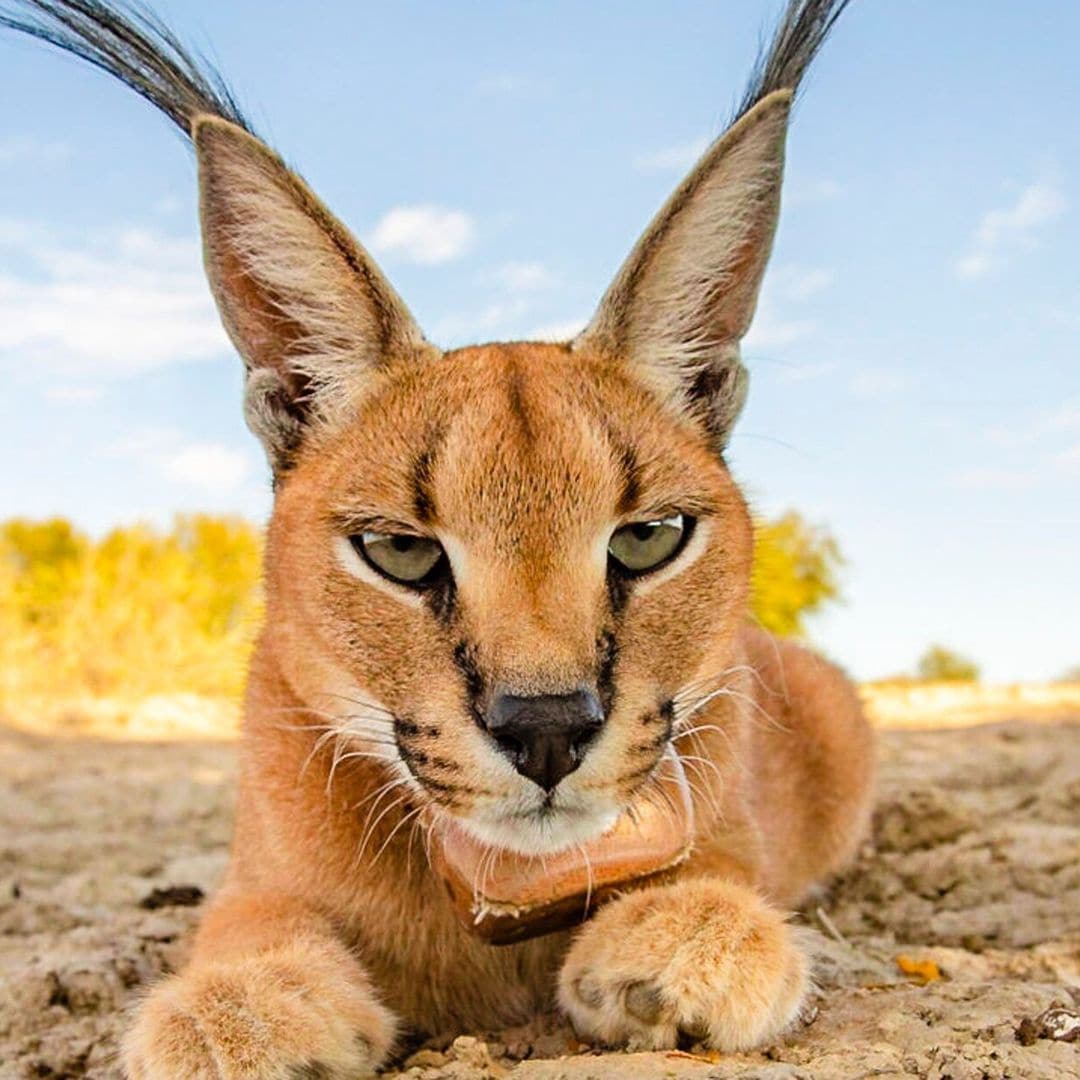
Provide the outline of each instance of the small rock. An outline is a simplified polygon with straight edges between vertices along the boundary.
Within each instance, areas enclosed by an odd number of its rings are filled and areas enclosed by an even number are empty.
[[[196,906],[201,903],[205,895],[202,889],[196,885],[177,885],[164,888],[155,888],[138,903],[141,908],[147,910],[157,910],[161,908],[178,906],[185,907]]]
[[[432,1049],[420,1049],[404,1061],[404,1068],[437,1068],[446,1065],[449,1059],[446,1054]]]
[[[1022,1018],[1016,1030],[1016,1040],[1025,1046],[1030,1046],[1040,1039],[1065,1042],[1080,1042],[1080,1013],[1063,1007],[1053,1007],[1033,1018]]]

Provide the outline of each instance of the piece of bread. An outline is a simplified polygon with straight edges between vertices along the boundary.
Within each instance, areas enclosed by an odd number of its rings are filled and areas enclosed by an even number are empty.
[[[641,795],[606,833],[592,841],[552,854],[529,856],[479,843],[458,824],[446,821],[433,832],[432,866],[444,879],[457,914],[473,933],[493,944],[507,944],[557,930],[582,921],[596,905],[615,894],[661,879],[666,873],[689,856],[693,839],[693,807],[684,772],[676,754],[671,750],[662,761],[654,778]]]

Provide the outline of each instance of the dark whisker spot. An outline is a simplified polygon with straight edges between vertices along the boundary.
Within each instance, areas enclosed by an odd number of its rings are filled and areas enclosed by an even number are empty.
[[[430,756],[429,763],[432,767],[454,772],[461,771],[458,763],[445,757],[437,756]]]
[[[650,763],[635,770],[626,773],[621,776],[617,782],[621,785],[637,780],[651,773],[656,768],[656,760],[650,761]]]

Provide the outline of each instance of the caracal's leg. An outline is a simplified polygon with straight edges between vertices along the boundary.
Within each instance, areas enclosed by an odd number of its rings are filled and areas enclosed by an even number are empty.
[[[290,898],[266,894],[225,892],[209,908],[197,936],[191,961],[181,973],[158,984],[139,1008],[136,1020],[123,1045],[123,1060],[131,1080],[307,1080],[345,1080],[370,1075],[386,1055],[394,1038],[394,1017],[380,1004],[369,978],[353,953],[336,937],[325,919]]]

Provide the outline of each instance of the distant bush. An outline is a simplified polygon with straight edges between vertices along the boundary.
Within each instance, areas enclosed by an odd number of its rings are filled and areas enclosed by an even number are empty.
[[[65,519],[37,522],[14,520],[0,524],[0,688],[6,692],[138,694],[184,690],[234,696],[242,688],[248,651],[262,610],[259,588],[261,541],[257,528],[240,519],[194,515],[178,517],[172,529],[165,533],[143,526],[116,529],[97,542],[76,531]]]
[[[790,511],[775,520],[757,522],[755,529],[755,556],[752,580],[752,606],[755,617],[763,627],[781,636],[804,636],[806,632],[805,618],[839,598],[838,572],[843,560],[838,544],[827,530],[810,525],[798,512]]]
[[[916,677],[921,681],[974,682],[979,680],[980,672],[978,666],[971,660],[943,646],[934,644],[930,646],[918,661],[916,669]]]
[[[14,519],[0,524],[0,696],[27,694],[140,696],[183,691],[235,697],[241,693],[253,638],[261,616],[261,531],[239,518],[193,515],[179,517],[167,532],[140,525],[116,529],[95,541],[63,519],[35,522]],[[760,624],[780,634],[804,634],[804,618],[837,596],[836,570],[842,561],[834,539],[791,512],[777,519],[757,523],[753,610]]]

